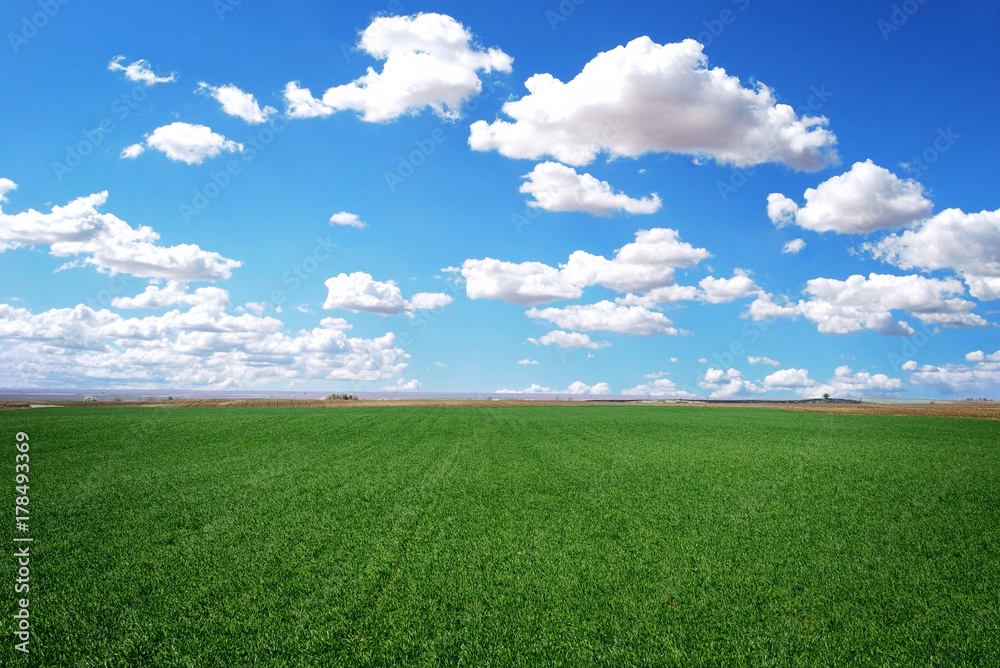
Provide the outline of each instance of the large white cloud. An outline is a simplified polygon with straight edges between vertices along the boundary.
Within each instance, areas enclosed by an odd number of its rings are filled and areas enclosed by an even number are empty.
[[[952,269],[961,274],[968,285],[972,296],[984,300],[1000,299],[1000,210],[969,213],[954,208],[943,211],[912,229],[888,236],[881,240],[864,246],[874,256],[903,269],[919,268],[929,270]]]
[[[909,314],[925,323],[950,327],[986,326],[988,322],[972,311],[977,304],[960,297],[966,292],[961,282],[954,279],[937,279],[917,275],[899,276],[872,273],[868,276],[854,275],[845,280],[822,278],[810,279],[803,291],[810,298],[796,302],[777,303],[770,294],[762,294],[749,306],[748,315],[756,320],[803,316],[816,324],[820,332],[828,334],[845,334],[868,329],[883,334],[911,335],[915,332],[907,322],[895,320],[893,311],[901,311]]]
[[[111,60],[108,66],[108,70],[113,71],[119,71],[123,72],[126,78],[132,81],[142,83],[148,87],[161,83],[167,83],[176,81],[177,77],[176,72],[165,76],[158,76],[153,72],[151,64],[146,59],[139,59],[127,65],[121,65],[125,58],[123,55],[118,55]]]
[[[354,110],[367,122],[387,122],[406,114],[415,114],[428,107],[443,118],[456,119],[464,102],[481,91],[483,85],[477,73],[510,72],[513,60],[499,48],[482,49],[473,44],[470,31],[449,15],[422,13],[415,16],[377,16],[360,36],[359,49],[384,62],[381,73],[372,68],[355,81],[328,89],[318,100],[308,90],[291,81],[286,87],[285,94],[289,116],[299,118],[329,115],[340,110]]]
[[[229,305],[229,296],[227,291],[221,288],[211,286],[199,288],[192,292],[188,292],[185,284],[178,281],[169,281],[164,287],[154,284],[147,286],[144,292],[134,297],[117,297],[112,299],[111,305],[116,308],[123,309],[157,309],[180,305],[196,306],[202,304],[212,304],[223,308]]]
[[[760,289],[744,270],[737,269],[733,277],[728,279],[711,277],[707,277],[698,283],[702,290],[701,298],[705,301],[715,304],[726,303],[760,292]]]
[[[239,261],[228,259],[217,253],[203,250],[196,245],[186,244],[166,247],[155,244],[160,236],[147,225],[134,228],[114,215],[97,211],[106,201],[109,194],[105,191],[76,199],[64,206],[54,206],[49,214],[32,209],[16,214],[6,214],[0,207],[0,244],[8,248],[21,245],[49,245],[51,255],[59,257],[81,256],[83,263],[111,273],[123,273],[145,278],[162,278],[184,281],[228,279],[233,269],[242,265]]]
[[[13,384],[28,387],[49,385],[57,381],[60,386],[212,387],[259,387],[267,384],[309,380],[375,381],[398,377],[405,369],[408,355],[397,346],[393,333],[370,339],[351,338],[346,334],[352,327],[342,319],[324,318],[316,328],[288,334],[277,319],[246,314],[231,315],[216,301],[195,306],[186,311],[172,310],[162,315],[128,319],[107,310],[96,310],[83,305],[37,313],[0,303],[0,375]]]
[[[659,334],[674,335],[680,333],[663,313],[651,310],[643,306],[629,306],[605,300],[594,304],[572,305],[563,308],[529,309],[526,314],[533,319],[546,321],[565,329],[584,331],[604,331],[641,336],[649,336]]]
[[[454,298],[445,293],[418,293],[413,295],[410,300],[404,299],[398,286],[391,280],[383,282],[375,280],[371,275],[363,272],[356,272],[349,274],[342,273],[325,281],[328,293],[323,309],[341,308],[355,312],[365,312],[383,315],[405,314],[412,315],[415,310],[424,310],[442,307],[452,303]]]
[[[873,374],[866,372],[853,372],[848,366],[841,366],[834,370],[834,376],[824,384],[814,380],[806,369],[782,369],[767,376],[763,382],[763,389],[768,391],[779,390],[792,391],[805,398],[817,398],[826,395],[843,398],[865,396],[881,396],[898,394],[904,387],[901,379],[893,378],[881,373]]]
[[[535,305],[558,300],[580,297],[585,287],[599,285],[621,292],[642,292],[673,285],[676,268],[690,267],[711,255],[706,249],[698,248],[680,240],[677,231],[665,227],[637,231],[635,241],[619,248],[611,259],[577,250],[558,268],[537,262],[511,263],[490,258],[466,260],[460,271],[466,282],[466,294],[473,299],[497,299],[520,305]]]
[[[708,368],[699,384],[700,386],[711,391],[710,397],[726,399],[762,393],[763,389],[757,384],[744,379],[742,374],[739,370],[732,368],[725,370],[714,368]]]
[[[160,151],[172,160],[184,162],[188,164],[200,164],[207,158],[212,158],[223,152],[243,152],[243,145],[212,131],[208,126],[191,124],[183,122],[174,122],[157,128],[146,139],[147,147]]]
[[[269,106],[261,108],[255,97],[232,84],[213,86],[200,81],[198,90],[206,93],[219,102],[224,112],[229,115],[238,117],[250,124],[262,124],[278,111],[274,108]]]
[[[780,193],[772,193],[767,197],[767,214],[776,225],[793,224],[819,232],[832,231],[840,233],[868,233],[878,229],[909,225],[929,215],[934,205],[923,194],[923,185],[911,179],[903,179],[870,161],[856,162],[848,172],[830,178],[816,187],[805,190],[805,205],[800,207],[791,199]]]
[[[777,103],[771,90],[760,82],[749,88],[720,68],[709,68],[701,44],[693,40],[661,45],[644,36],[594,57],[575,78],[565,84],[550,74],[535,74],[524,82],[529,95],[506,103],[502,110],[512,120],[478,121],[471,126],[469,145],[476,150],[496,150],[507,157],[537,159],[547,155],[574,167],[589,164],[601,151],[614,156],[636,157],[651,152],[670,152],[712,158],[721,163],[746,166],[769,162],[783,163],[797,169],[814,171],[836,162],[835,136],[825,128],[827,121],[824,117],[799,117],[791,106]]]
[[[966,360],[969,364],[924,365],[916,368],[909,380],[914,384],[932,387],[944,395],[986,395],[990,398],[997,399],[1000,388],[1000,350],[990,354],[977,350],[966,355]]]
[[[614,192],[609,183],[601,181],[589,174],[579,174],[573,168],[554,162],[542,162],[522,178],[526,179],[519,192],[532,195],[534,199],[528,202],[529,206],[555,212],[583,212],[598,216],[608,216],[617,212],[633,214],[651,214],[660,209],[663,204],[656,193],[640,199]]]
[[[595,342],[588,335],[578,332],[568,332],[560,330],[554,330],[538,338],[528,338],[527,341],[536,345],[550,346],[553,345],[563,349],[591,349],[595,350],[611,345],[607,342]]]

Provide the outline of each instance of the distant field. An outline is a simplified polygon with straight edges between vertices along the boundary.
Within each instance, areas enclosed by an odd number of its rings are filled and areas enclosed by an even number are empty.
[[[581,405],[560,407],[357,407],[352,410],[80,407],[1,412],[0,429],[6,445],[0,466],[10,507],[14,505],[14,434],[27,431],[31,440],[31,666],[240,665],[576,665],[585,666],[678,665],[1000,665],[1000,422],[984,420],[822,414],[758,408]],[[12,649],[15,563],[9,546],[0,562],[4,598],[2,665],[30,665]],[[15,533],[12,515],[4,523],[8,547]]]

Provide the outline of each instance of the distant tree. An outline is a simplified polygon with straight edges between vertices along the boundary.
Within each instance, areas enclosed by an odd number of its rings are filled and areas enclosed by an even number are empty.
[[[823,400],[825,401],[829,401],[830,399],[830,394],[828,393],[824,393],[822,396]]]

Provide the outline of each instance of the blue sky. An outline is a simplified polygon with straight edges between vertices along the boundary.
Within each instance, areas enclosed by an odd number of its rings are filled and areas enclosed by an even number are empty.
[[[44,0],[4,4],[2,76],[7,92],[0,111],[0,386],[468,392],[524,391],[667,396],[995,396],[1000,382],[1000,210],[996,97],[1000,43],[1000,2],[820,4],[742,0],[691,3],[517,2],[258,3],[223,0],[155,5]]]

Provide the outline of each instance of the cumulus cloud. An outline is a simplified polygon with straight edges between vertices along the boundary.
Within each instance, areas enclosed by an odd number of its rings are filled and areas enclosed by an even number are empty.
[[[622,193],[615,193],[609,183],[601,181],[589,174],[579,174],[573,168],[554,162],[539,163],[529,174],[522,177],[526,179],[519,192],[532,195],[534,199],[528,202],[529,206],[555,212],[583,212],[598,216],[608,216],[617,212],[633,214],[650,214],[660,210],[662,203],[656,193],[640,199],[632,198]]]
[[[415,378],[408,381],[400,377],[394,385],[386,386],[385,390],[395,391],[410,392],[419,390],[421,386],[421,382]]]
[[[919,268],[924,270],[951,269],[960,274],[968,286],[971,295],[982,300],[1000,300],[1000,210],[966,213],[958,209],[948,209],[921,223],[913,229],[890,235],[877,242],[866,244],[862,247],[878,259],[903,269]]]
[[[711,391],[710,398],[731,398],[761,393],[763,389],[758,385],[750,381],[745,380],[739,370],[732,368],[725,371],[715,368],[708,368],[699,384],[700,386]]]
[[[800,238],[796,238],[783,245],[781,253],[786,254],[796,254],[805,248],[806,242]]]
[[[134,159],[143,153],[145,149],[142,144],[137,143],[128,146],[121,151],[119,157],[123,159]]]
[[[698,283],[702,290],[701,298],[705,301],[715,304],[726,303],[760,292],[760,288],[753,281],[745,270],[737,269],[733,278],[723,279],[712,277],[707,277]]]
[[[889,335],[913,335],[914,329],[904,321],[897,321],[892,314],[895,310],[905,312],[925,323],[949,327],[968,327],[989,325],[982,317],[972,312],[976,304],[960,297],[966,292],[961,282],[954,279],[936,279],[917,275],[899,276],[872,273],[868,277],[854,275],[845,280],[818,278],[809,280],[803,292],[810,297],[806,300],[783,303],[775,302],[772,295],[763,293],[749,306],[748,315],[755,320],[803,316],[817,325],[819,331],[826,334],[848,334],[866,329]]]
[[[216,287],[205,287],[199,288],[192,292],[188,292],[186,284],[179,281],[168,281],[164,287],[154,284],[147,286],[144,292],[134,297],[117,297],[112,299],[111,305],[116,308],[123,309],[157,309],[180,305],[194,306],[206,304],[224,308],[229,305],[229,295],[226,290]]]
[[[611,259],[577,250],[558,268],[537,262],[510,263],[490,258],[466,260],[461,269],[466,285],[467,295],[473,299],[497,299],[520,305],[536,305],[548,302],[579,297],[585,287],[599,285],[621,292],[646,291],[674,285],[675,268],[691,267],[710,255],[706,249],[698,248],[680,240],[676,230],[664,228],[637,231],[634,242],[625,245],[616,251]]]
[[[148,87],[161,83],[169,83],[177,80],[177,73],[172,73],[166,76],[158,76],[153,72],[151,64],[146,59],[139,59],[127,65],[121,65],[125,59],[125,55],[118,55],[109,62],[108,70],[113,71],[121,71],[128,80],[141,83]]]
[[[357,214],[342,211],[332,215],[329,221],[332,226],[347,226],[362,229],[368,226]]]
[[[905,226],[930,215],[934,204],[923,195],[923,186],[914,180],[901,178],[868,160],[864,162],[856,162],[848,172],[831,178],[816,187],[805,190],[805,204],[801,208],[791,199],[781,193],[771,193],[767,199],[767,214],[777,226],[792,224],[819,232],[857,233],[866,234],[878,229]]]
[[[7,193],[17,189],[17,184],[8,178],[0,178],[0,203],[7,202]]]
[[[344,309],[356,312],[365,312],[383,315],[405,314],[412,315],[414,311],[430,309],[445,306],[453,302],[453,298],[445,293],[417,293],[409,300],[404,299],[398,286],[391,280],[383,282],[374,280],[371,275],[363,272],[355,272],[349,275],[342,273],[325,281],[328,293],[323,309]]]
[[[765,356],[748,356],[747,361],[752,365],[762,364],[776,367],[780,366],[780,362],[777,361]]]
[[[572,305],[563,308],[529,309],[526,314],[533,319],[546,321],[565,329],[584,331],[606,331],[639,336],[649,336],[659,334],[675,335],[680,333],[663,313],[651,310],[643,306],[628,306],[605,300],[594,304]]]
[[[659,378],[650,383],[640,384],[634,387],[622,391],[621,394],[625,396],[647,396],[681,398],[692,398],[696,396],[695,394],[688,392],[677,387],[673,381],[667,378]]]
[[[243,145],[228,139],[222,135],[214,132],[209,127],[181,122],[174,122],[157,128],[146,139],[146,146],[164,153],[170,159],[191,164],[200,164],[207,158],[214,158],[222,152],[243,152]]]
[[[254,95],[250,94],[231,84],[219,86],[213,86],[203,82],[199,82],[198,91],[206,93],[219,102],[224,112],[229,115],[238,117],[250,124],[262,124],[278,111],[274,108],[269,106],[261,108]]]
[[[96,310],[84,305],[37,313],[0,303],[0,376],[22,387],[47,386],[57,379],[60,386],[204,387],[208,388],[251,387],[305,380],[386,380],[402,375],[409,355],[397,346],[394,334],[368,339],[348,337],[351,325],[342,319],[324,318],[315,329],[286,333],[280,320],[248,314],[230,315],[219,301],[208,300],[185,311],[177,310],[143,318],[126,318],[107,310]]]
[[[192,243],[166,247],[157,245],[159,235],[148,226],[133,227],[116,216],[97,211],[106,201],[109,194],[105,191],[76,199],[64,206],[54,206],[49,214],[32,209],[16,214],[6,214],[0,207],[0,250],[23,245],[48,245],[51,255],[58,257],[80,256],[83,263],[109,273],[122,273],[144,278],[157,278],[187,281],[227,279],[241,263],[214,252],[205,251]]]
[[[902,379],[892,378],[882,373],[874,374],[867,372],[854,372],[847,366],[841,366],[834,370],[834,376],[824,384],[811,378],[808,371],[804,369],[782,369],[767,376],[763,382],[763,389],[767,391],[781,390],[792,391],[804,398],[818,398],[826,394],[835,397],[883,396],[899,394],[903,387]]]
[[[296,118],[326,116],[341,110],[355,110],[365,122],[385,122],[429,108],[442,118],[454,119],[459,116],[463,103],[483,90],[479,73],[510,72],[513,59],[498,48],[483,49],[474,44],[471,32],[451,16],[433,13],[422,13],[415,16],[379,16],[361,33],[358,49],[383,62],[381,73],[370,67],[366,74],[352,82],[330,88],[318,99],[296,82],[290,82],[285,89],[288,116]]]
[[[997,400],[1000,386],[1000,350],[989,355],[978,349],[966,355],[967,364],[926,365],[919,367],[912,365],[911,383],[933,388],[943,395],[984,395]]]
[[[528,358],[518,360],[517,364],[522,366],[535,365],[541,364],[536,360]]]
[[[749,88],[720,68],[709,68],[703,45],[694,40],[661,45],[644,36],[594,57],[568,84],[549,74],[536,74],[525,80],[528,95],[504,104],[503,113],[512,120],[478,121],[471,126],[469,145],[476,151],[496,150],[507,157],[537,159],[546,155],[573,166],[589,165],[601,151],[612,157],[634,157],[653,152],[669,152],[712,158],[718,162],[742,167],[774,161],[797,169],[814,171],[836,162],[835,135],[826,129],[826,117],[799,117],[790,105],[778,104],[770,88],[757,82]]]
[[[560,330],[554,330],[538,338],[528,338],[527,342],[537,345],[549,346],[553,345],[563,349],[598,349],[612,345],[606,341],[598,342],[593,341],[588,335],[577,332],[568,332]]]
[[[580,381],[575,381],[569,385],[567,389],[559,391],[537,384],[533,384],[527,388],[520,390],[501,389],[496,392],[500,394],[561,394],[584,395],[605,395],[610,393],[610,386],[606,383],[597,383],[593,385],[588,385]]]

